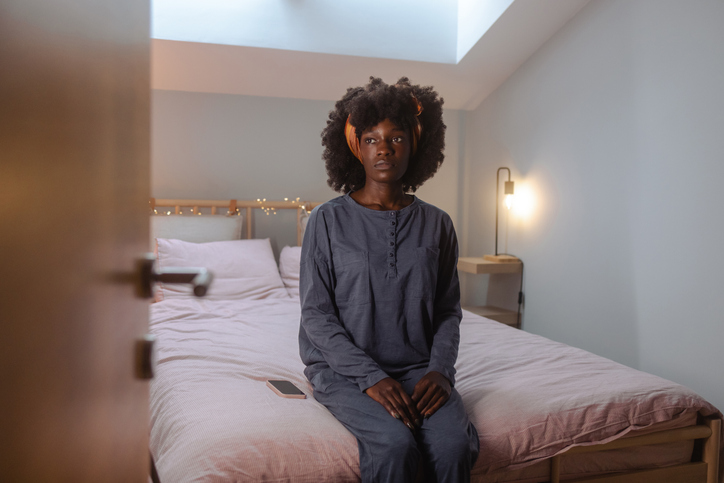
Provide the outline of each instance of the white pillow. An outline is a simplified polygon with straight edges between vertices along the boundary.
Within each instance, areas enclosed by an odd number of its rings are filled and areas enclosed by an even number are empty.
[[[293,247],[285,246],[280,253],[279,263],[279,267],[282,280],[290,296],[299,298],[300,261],[301,255],[301,247]]]
[[[175,239],[190,242],[200,243],[216,241],[237,240],[241,238],[243,216],[205,215],[197,216],[187,215],[152,215],[150,221],[151,247],[155,247],[155,238]]]
[[[169,267],[205,267],[212,273],[214,278],[205,297],[210,300],[290,298],[278,272],[269,239],[261,239],[222,241],[203,243],[194,243],[171,239],[157,238],[156,258],[159,271]],[[189,298],[194,297],[191,286],[187,284],[157,284],[156,301],[173,298]]]

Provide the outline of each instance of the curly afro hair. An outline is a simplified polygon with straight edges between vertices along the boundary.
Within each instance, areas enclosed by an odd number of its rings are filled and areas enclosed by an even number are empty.
[[[423,106],[423,110],[419,117],[422,127],[422,132],[416,153],[412,156],[407,170],[402,179],[404,192],[415,192],[423,183],[434,175],[444,160],[445,131],[446,127],[442,119],[442,111],[443,99],[429,86],[411,85],[407,77],[403,77],[394,85],[388,85],[379,78],[371,77],[369,83],[364,87],[349,88],[343,98],[335,104],[335,109],[330,112],[326,128],[321,132],[322,144],[325,148],[323,156],[329,178],[327,183],[336,191],[345,193],[363,188],[366,180],[364,168],[348,147],[344,130],[348,116],[359,138],[364,131],[387,119],[402,129],[410,131],[417,113],[417,108],[411,100],[413,94]]]

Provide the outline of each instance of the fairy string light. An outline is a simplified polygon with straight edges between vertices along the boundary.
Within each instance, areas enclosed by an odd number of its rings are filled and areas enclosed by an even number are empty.
[[[190,214],[184,215],[184,209],[180,207],[177,207],[179,213],[175,213],[170,210],[160,213],[156,207],[150,209],[151,213],[155,215],[169,216],[173,214],[176,215],[180,215],[184,216],[195,215],[201,216],[203,213],[199,210],[194,213],[192,209]],[[267,199],[265,198],[257,198],[256,201],[259,205],[258,208],[262,210],[266,215],[277,214],[277,208],[266,205]],[[291,200],[291,203],[301,209],[304,214],[309,214],[306,203],[302,202],[300,197]],[[241,211],[238,207],[233,210],[227,210],[225,216],[241,216]],[[290,198],[287,197],[283,198],[284,202],[290,202]],[[214,217],[219,215],[210,215]]]

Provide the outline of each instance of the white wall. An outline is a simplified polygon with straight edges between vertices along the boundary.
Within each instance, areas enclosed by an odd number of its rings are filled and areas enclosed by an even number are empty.
[[[320,134],[335,103],[328,101],[321,101],[175,91],[152,90],[152,169],[151,174],[152,196],[160,198],[224,199],[228,198],[281,200],[286,197],[312,201],[324,201],[340,195],[327,186]],[[438,174],[418,190],[417,195],[422,199],[446,210],[457,224],[460,195],[458,190],[459,160],[462,150],[461,127],[463,111],[446,110],[443,117],[448,125],[446,159]],[[281,213],[275,217],[255,216],[255,236],[276,238],[282,244],[296,244],[294,216],[291,212]],[[289,227],[280,233],[277,221]],[[274,246],[276,254],[282,246]]]
[[[298,196],[304,199],[330,199],[335,193],[326,185],[326,175],[321,157],[320,133],[325,125],[328,112],[333,106],[332,102],[154,90],[152,96],[152,193],[157,197],[238,197],[279,199]]]
[[[596,0],[583,9],[474,112],[468,113],[463,123],[465,130],[463,223],[467,256],[493,252],[495,169],[510,165],[518,192],[528,189],[535,201],[531,214],[511,217],[508,250],[525,261],[525,329],[590,351],[692,387],[720,408],[724,408],[724,296],[724,189],[724,2],[717,0],[680,1],[676,0]],[[487,291],[483,277],[465,276],[465,303],[483,302]]]

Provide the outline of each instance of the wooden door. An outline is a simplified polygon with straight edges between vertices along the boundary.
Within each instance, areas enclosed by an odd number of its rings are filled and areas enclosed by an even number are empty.
[[[137,256],[147,250],[149,178],[149,2],[144,0],[2,0],[0,8],[0,480],[11,482],[131,482],[148,480],[148,382],[134,377],[134,342],[147,332],[149,302],[135,297],[132,285],[127,280]]]

